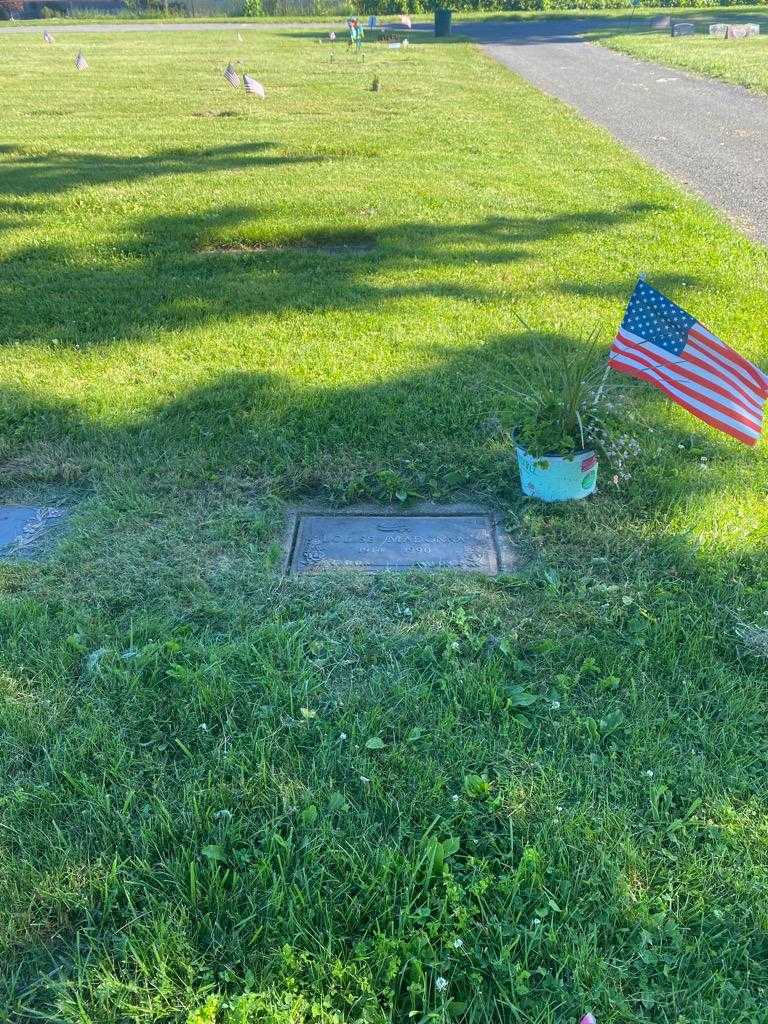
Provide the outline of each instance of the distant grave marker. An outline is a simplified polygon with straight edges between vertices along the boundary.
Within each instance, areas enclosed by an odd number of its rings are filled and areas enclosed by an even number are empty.
[[[714,23],[709,26],[709,35],[713,37],[720,38],[738,39],[758,36],[760,33],[760,25],[755,23],[734,24],[730,23]]]
[[[450,569],[494,575],[510,569],[516,560],[506,540],[499,530],[495,517],[487,513],[401,514],[332,514],[307,512],[298,515],[295,523],[289,560],[289,572],[294,573],[318,573],[336,570],[365,572]]]
[[[671,29],[671,33],[673,37],[691,36],[695,34],[695,27],[693,23],[681,22],[672,24]]]
[[[28,554],[56,527],[60,525],[66,514],[62,508],[32,506],[0,506],[0,556],[10,556]]]
[[[727,39],[743,39],[759,35],[760,29],[759,25],[755,24],[729,24],[727,30]]]

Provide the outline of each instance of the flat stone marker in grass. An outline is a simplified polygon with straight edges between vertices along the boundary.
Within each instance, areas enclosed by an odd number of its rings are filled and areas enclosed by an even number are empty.
[[[760,29],[759,25],[755,24],[732,24],[728,26],[727,39],[740,39],[753,37],[759,35]]]
[[[753,37],[760,34],[760,28],[759,24],[747,23],[743,24],[721,23],[714,23],[709,26],[709,35],[713,37],[720,38],[736,39]]]
[[[695,33],[695,27],[693,23],[680,22],[672,24],[671,29],[671,33],[673,37],[678,37],[694,35]]]
[[[62,508],[33,506],[0,506],[0,556],[10,556],[31,554],[38,544],[55,528],[60,525],[66,513]]]
[[[363,572],[452,569],[494,575],[513,568],[515,558],[493,515],[487,513],[401,514],[345,514],[303,513],[296,517],[289,561],[289,571],[293,573],[318,573],[335,570],[350,570]]]

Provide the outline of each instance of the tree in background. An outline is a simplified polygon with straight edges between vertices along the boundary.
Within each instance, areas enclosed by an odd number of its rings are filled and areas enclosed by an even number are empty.
[[[24,5],[23,0],[0,0],[0,20],[8,20],[21,17]]]

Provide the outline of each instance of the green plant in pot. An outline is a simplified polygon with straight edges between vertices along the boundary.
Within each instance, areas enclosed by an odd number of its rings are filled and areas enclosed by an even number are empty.
[[[600,352],[597,327],[574,344],[535,333],[528,329],[533,351],[531,363],[513,370],[513,381],[507,390],[515,405],[512,439],[515,445],[522,489],[525,494],[548,502],[585,498],[596,490],[599,456],[605,456],[614,466],[613,483],[627,477],[627,465],[638,449],[637,443],[621,431],[616,410],[619,385],[609,372],[606,357]]]

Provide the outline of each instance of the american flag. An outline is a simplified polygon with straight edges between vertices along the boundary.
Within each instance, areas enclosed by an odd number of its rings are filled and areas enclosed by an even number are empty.
[[[720,340],[690,315],[641,279],[636,286],[611,349],[609,363],[613,369],[650,383],[699,419],[749,445],[754,445],[762,432],[764,403],[768,395],[768,376]]]
[[[54,38],[46,28],[43,33],[43,39],[45,43],[50,44],[54,44]]]
[[[239,88],[240,84],[240,78],[234,66],[230,62],[224,72],[224,76],[229,83],[234,88]]]
[[[80,71],[86,70],[88,68],[88,64],[84,56],[80,50],[75,58],[74,65],[77,70]]]
[[[260,97],[265,99],[265,90],[263,85],[258,81],[247,74],[244,74],[243,81],[246,92]]]

